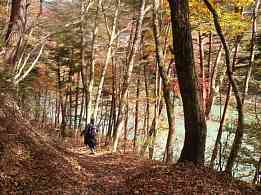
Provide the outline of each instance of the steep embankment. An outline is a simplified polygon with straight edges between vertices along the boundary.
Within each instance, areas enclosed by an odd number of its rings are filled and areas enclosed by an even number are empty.
[[[37,132],[37,130],[32,127],[29,122],[24,119],[16,106],[15,102],[12,98],[2,97],[0,101],[0,194],[21,193],[28,193],[31,191],[46,192],[57,188],[57,186],[64,188],[68,188],[83,185],[81,183],[83,175],[75,170],[73,166],[68,162],[63,154],[57,150],[52,142],[48,142],[46,137]]]
[[[18,109],[14,107],[15,103],[11,98],[0,98],[0,194],[150,194],[222,194],[226,193],[235,194],[261,194],[261,193],[237,182],[231,182],[225,177],[206,168],[199,168],[189,164],[185,165],[174,165],[168,166],[156,161],[141,160],[136,156],[132,154],[111,154],[101,151],[95,156],[88,155],[88,151],[81,145],[75,145],[67,144],[66,147],[53,141],[40,130],[35,128],[27,121],[22,116]]]

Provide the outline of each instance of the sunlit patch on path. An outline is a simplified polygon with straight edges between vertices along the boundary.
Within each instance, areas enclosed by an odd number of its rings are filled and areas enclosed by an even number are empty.
[[[67,148],[68,151],[73,153],[75,154],[84,155],[92,157],[105,155],[107,154],[111,154],[111,152],[109,151],[104,151],[104,150],[102,151],[98,150],[95,154],[91,154],[91,152],[88,148],[83,146],[84,147],[75,147]]]

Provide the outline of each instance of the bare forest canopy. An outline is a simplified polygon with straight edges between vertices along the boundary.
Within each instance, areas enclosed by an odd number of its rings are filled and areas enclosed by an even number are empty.
[[[179,162],[191,162],[197,165],[204,165],[209,168],[252,183],[256,185],[261,184],[261,29],[260,0],[105,0],[0,0],[0,95],[13,101],[14,107],[21,113],[21,117],[32,125],[49,132],[50,136],[64,143],[68,140],[78,140],[81,132],[93,117],[97,126],[100,145],[106,146],[106,150],[113,152],[133,152],[141,158],[157,159],[166,163]]]

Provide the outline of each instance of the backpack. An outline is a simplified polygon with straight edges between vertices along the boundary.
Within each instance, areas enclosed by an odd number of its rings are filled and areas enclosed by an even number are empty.
[[[96,129],[94,125],[90,124],[87,126],[87,127],[85,132],[87,137],[95,137],[96,133]]]

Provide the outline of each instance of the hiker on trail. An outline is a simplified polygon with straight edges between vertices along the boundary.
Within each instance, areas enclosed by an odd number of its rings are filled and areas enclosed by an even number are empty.
[[[94,119],[92,118],[90,122],[86,127],[81,133],[81,136],[84,135],[84,144],[90,148],[91,152],[91,154],[95,154],[96,152],[96,128],[94,123]]]

